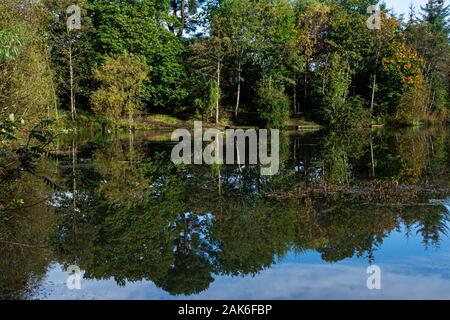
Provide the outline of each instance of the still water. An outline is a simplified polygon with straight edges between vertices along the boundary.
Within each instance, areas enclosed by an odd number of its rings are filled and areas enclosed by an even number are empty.
[[[0,298],[7,299],[367,299],[450,299],[450,241],[447,234],[450,223],[449,131],[435,128],[387,131],[282,133],[280,144],[280,173],[274,177],[262,176],[255,165],[175,166],[170,161],[170,132],[157,132],[118,136],[87,133],[59,139],[49,156],[38,163],[34,174],[24,174],[21,178],[1,187],[7,190],[3,203],[15,203],[12,210],[0,211]],[[367,268],[372,264],[381,269],[381,290],[367,289]],[[66,284],[69,275],[65,270],[72,265],[79,266],[81,271],[80,290],[69,290]]]

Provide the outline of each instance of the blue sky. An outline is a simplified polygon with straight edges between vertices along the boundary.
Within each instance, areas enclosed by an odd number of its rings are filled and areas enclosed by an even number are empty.
[[[409,5],[410,7],[411,1],[415,6],[417,11],[418,10],[420,9],[420,6],[424,6],[428,1],[429,0],[385,0],[386,4],[387,4],[388,8],[393,8],[396,13],[401,14],[401,13],[408,14],[409,10]]]

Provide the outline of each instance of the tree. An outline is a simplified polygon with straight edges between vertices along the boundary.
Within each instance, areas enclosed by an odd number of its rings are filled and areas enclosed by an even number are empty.
[[[193,42],[190,48],[193,55],[193,61],[192,65],[195,66],[196,71],[202,78],[206,79],[207,83],[213,84],[207,98],[210,100],[214,100],[215,116],[215,123],[218,124],[220,115],[221,83],[223,62],[226,55],[226,50],[229,44],[230,40],[226,35],[227,19],[219,13],[220,8],[212,4],[206,9],[204,25],[205,24],[209,26],[209,36],[203,36]]]
[[[424,90],[424,82],[423,73],[424,61],[415,50],[408,47],[401,42],[391,48],[390,54],[385,56],[382,61],[382,66],[384,82],[384,88],[381,89],[387,96],[391,98],[391,107],[390,112],[400,124],[412,124],[417,123],[426,115],[426,104]]]
[[[323,111],[324,120],[331,126],[335,128],[342,128],[351,127],[359,115],[360,110],[355,110],[348,100],[349,88],[351,82],[350,73],[351,72],[349,64],[336,53],[333,53],[329,59],[330,62],[326,72],[327,72],[329,79],[325,88],[323,100]]]
[[[430,49],[431,53],[428,60],[429,64],[426,75],[428,79],[430,88],[429,101],[430,108],[447,111],[448,107],[448,101],[450,86],[449,87],[450,80],[449,76],[450,72],[450,47],[448,42],[450,29],[449,25],[450,5],[445,5],[445,0],[430,0],[425,7],[421,7],[423,20],[427,25],[431,34]]]
[[[149,81],[143,87],[145,99],[150,106],[163,107],[178,105],[188,94],[184,84],[186,76],[182,60],[184,49],[182,40],[178,38],[166,28],[167,10],[167,3],[155,0],[136,0],[124,1],[92,0],[88,7],[88,13],[96,30],[92,40],[92,44],[96,54],[95,61],[101,64],[108,55],[128,53],[144,56],[148,65],[151,67],[149,71]]]
[[[256,102],[258,107],[259,117],[263,125],[268,128],[282,128],[286,123],[289,117],[289,100],[288,98],[280,87],[275,87],[270,80],[261,83],[258,89],[257,94],[257,98]]]
[[[425,7],[421,7],[422,11],[423,11],[422,16],[423,21],[429,24],[434,32],[449,32],[448,25],[448,18],[450,14],[450,5],[446,5],[444,0],[429,0]]]
[[[291,2],[284,0],[278,0],[274,1],[262,1],[255,5],[255,9],[257,13],[257,18],[260,22],[258,28],[255,32],[253,63],[259,65],[260,68],[261,80],[266,80],[270,78],[273,83],[284,87],[293,83],[293,69],[298,65],[299,57],[296,48],[296,30],[294,10]]]
[[[309,74],[311,69],[318,59],[318,55],[322,55],[325,46],[323,34],[326,30],[329,23],[329,14],[331,9],[330,5],[313,1],[305,3],[302,1],[297,3],[298,47],[300,55],[304,56],[303,99],[306,104],[308,98]],[[299,112],[300,110],[297,99],[294,100],[294,112]],[[299,79],[295,78],[296,85],[294,94],[297,98],[298,85]]]
[[[0,103],[2,107],[0,111],[0,119],[3,121],[10,118],[18,122],[23,122],[21,128],[30,129],[41,120],[49,115],[51,106],[55,95],[51,70],[45,54],[45,42],[40,36],[40,31],[42,27],[42,8],[41,4],[28,3],[28,1],[19,1],[5,0],[0,5],[0,79]]]
[[[193,29],[196,21],[193,18],[197,11],[198,0],[170,0],[171,6],[171,17],[169,17],[169,23],[168,27],[170,31],[171,31],[179,37],[182,37],[185,29]],[[178,26],[178,32],[176,30]]]
[[[401,32],[399,32],[400,24],[398,20],[384,11],[381,11],[381,30],[368,30],[369,34],[370,44],[368,50],[368,63],[373,71],[370,101],[370,115],[374,117],[379,118],[381,114],[393,112],[397,107],[399,102],[399,98],[402,94],[403,89],[402,85],[403,81],[397,77],[395,82],[390,77],[385,74],[387,61],[395,62],[389,58],[397,54],[399,50],[404,50],[405,56],[396,58],[402,60],[408,57],[414,59],[413,55],[417,52],[413,50],[408,50]],[[410,68],[416,63],[410,59],[411,64],[405,64],[405,67]],[[417,76],[423,71],[419,68],[414,71]],[[377,92],[382,94],[377,96]]]
[[[77,117],[77,101],[86,102],[90,93],[89,84],[91,76],[92,54],[90,38],[93,32],[92,26],[86,10],[87,6],[87,0],[78,0],[74,1],[68,0],[45,0],[41,2],[46,8],[44,36],[47,39],[46,44],[46,51],[52,67],[54,71],[55,80],[61,104],[69,103],[70,107],[71,118],[74,122]],[[75,24],[76,28],[69,27],[70,22],[80,23],[80,25]],[[77,11],[79,7],[80,12]]]
[[[449,6],[445,6],[445,2],[438,0],[431,0],[422,8],[421,19],[415,19],[408,22],[405,28],[405,36],[406,44],[418,52],[425,61],[423,72],[424,79],[427,87],[426,98],[426,114],[437,114],[441,121],[446,120],[448,109],[449,85],[450,81],[449,76],[450,54],[450,47],[448,42],[449,32],[448,24]]]
[[[259,21],[258,28],[254,28],[252,52],[250,56],[251,61],[258,76],[255,99],[258,107],[259,119],[267,126],[282,126],[284,125],[288,115],[285,108],[287,100],[289,106],[289,99],[287,96],[288,89],[295,90],[295,78],[302,60],[298,54],[297,45],[297,35],[294,6],[290,1],[282,0],[275,1],[262,1],[255,4],[256,17],[255,20]],[[278,115],[276,121],[271,124],[266,121],[266,115],[273,113]],[[262,103],[264,97],[268,98],[270,96],[274,98],[270,103]],[[272,108],[282,108],[277,111]],[[273,91],[278,90],[277,94]],[[261,94],[265,91],[266,94]],[[269,90],[261,89],[265,88]]]
[[[251,51],[252,41],[257,31],[258,21],[256,21],[257,15],[254,14],[254,6],[251,2],[244,0],[226,0],[221,2],[219,7],[215,13],[216,16],[228,18],[223,23],[227,23],[227,27],[223,28],[224,32],[224,36],[228,39],[226,51],[227,51],[227,56],[233,64],[230,69],[235,70],[236,74],[235,78],[237,83],[235,108],[234,113],[236,117],[238,114],[240,103],[243,66]]]
[[[94,70],[94,79],[100,83],[99,89],[94,92],[91,97],[92,108],[97,113],[106,117],[117,126],[122,115],[127,112],[129,118],[129,124],[131,129],[133,122],[133,115],[142,104],[142,99],[143,95],[142,90],[143,83],[147,80],[149,69],[143,57],[135,56],[127,54],[113,56],[106,58],[105,64]]]

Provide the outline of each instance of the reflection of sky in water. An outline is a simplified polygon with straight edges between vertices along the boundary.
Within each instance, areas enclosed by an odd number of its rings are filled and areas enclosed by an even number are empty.
[[[440,132],[438,137],[427,131],[408,131],[386,133],[370,131],[371,135],[356,137],[321,133],[283,138],[283,170],[273,179],[261,178],[257,167],[247,166],[222,168],[219,192],[217,170],[206,166],[195,166],[176,171],[155,153],[170,151],[170,145],[158,143],[136,147],[136,159],[149,156],[145,171],[138,162],[132,166],[126,165],[129,149],[123,144],[80,143],[80,158],[90,159],[89,165],[80,165],[74,180],[71,159],[61,160],[57,177],[69,185],[36,209],[24,210],[23,219],[18,219],[12,227],[7,226],[8,241],[16,241],[15,230],[20,230],[20,241],[34,245],[50,244],[45,250],[27,249],[13,245],[2,245],[1,269],[10,283],[0,280],[0,295],[24,298],[81,299],[352,299],[450,298],[450,242],[443,227],[450,224],[450,199],[443,202],[441,195],[449,194],[448,155],[448,135]],[[82,280],[82,290],[69,291],[65,285],[68,275],[59,264],[75,262],[86,268],[86,273],[104,280]],[[371,291],[366,288],[368,257],[382,269],[382,291]],[[283,254],[282,260],[254,276],[233,277],[215,275],[212,283],[211,271],[233,274],[248,274],[270,264],[275,252]],[[146,278],[156,281],[139,281],[120,287],[111,276],[116,276],[117,280]],[[198,292],[210,286],[198,295],[173,297],[169,292]],[[333,264],[327,262],[350,256],[356,252],[363,254],[361,258],[348,258]],[[305,192],[312,195],[298,200],[295,193],[305,187]],[[373,176],[371,164],[376,164],[376,180]],[[286,248],[309,251],[296,254]],[[20,181],[21,188],[27,191],[28,183]],[[36,232],[36,241],[30,241],[30,234]],[[375,156],[372,160],[370,141],[373,145]],[[147,170],[155,174],[151,180],[147,176]],[[51,215],[42,223],[48,211]],[[29,220],[35,224],[28,229]]]
[[[366,270],[368,265],[367,258],[351,258],[332,264],[322,262],[318,253],[308,252],[297,255],[293,253],[286,255],[282,261],[255,276],[234,277],[224,276],[216,276],[209,289],[198,295],[174,297],[155,286],[152,282],[147,281],[128,283],[123,287],[117,286],[114,280],[82,280],[82,290],[68,290],[65,285],[67,275],[58,264],[49,269],[46,279],[36,294],[35,298],[52,299],[361,299],[450,299],[450,240],[444,234],[439,248],[424,248],[421,237],[413,231],[406,238],[404,227],[398,231],[394,231],[384,240],[383,244],[375,253],[375,263],[382,269],[382,290],[368,290],[366,286],[367,275]]]

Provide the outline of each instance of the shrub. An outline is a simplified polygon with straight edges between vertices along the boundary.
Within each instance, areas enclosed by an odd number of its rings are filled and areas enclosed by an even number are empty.
[[[325,120],[329,123],[330,127],[335,128],[344,129],[349,128],[362,127],[368,124],[369,115],[369,111],[366,107],[366,103],[361,97],[357,96],[358,97],[350,97],[347,101],[339,103],[329,103],[327,108],[326,106],[323,111]]]
[[[289,117],[289,113],[290,107],[288,98],[283,91],[273,87],[269,84],[264,84],[259,86],[257,93],[257,102],[256,100],[259,115],[259,119],[264,126],[268,128],[279,128],[283,127],[286,123]]]
[[[421,84],[417,84],[412,86],[406,87],[403,93],[401,94],[395,115],[395,119],[397,123],[405,125],[409,125],[418,126],[421,120],[425,119],[426,111],[426,99],[427,95],[425,86]]]
[[[97,114],[103,116],[117,126],[119,121],[124,114],[128,114],[131,124],[134,113],[138,110],[142,103],[141,99],[143,96],[141,88],[142,84],[147,80],[149,69],[143,57],[126,54],[107,57],[105,64],[93,71],[95,78],[101,85],[91,96],[91,102],[93,111]]]

